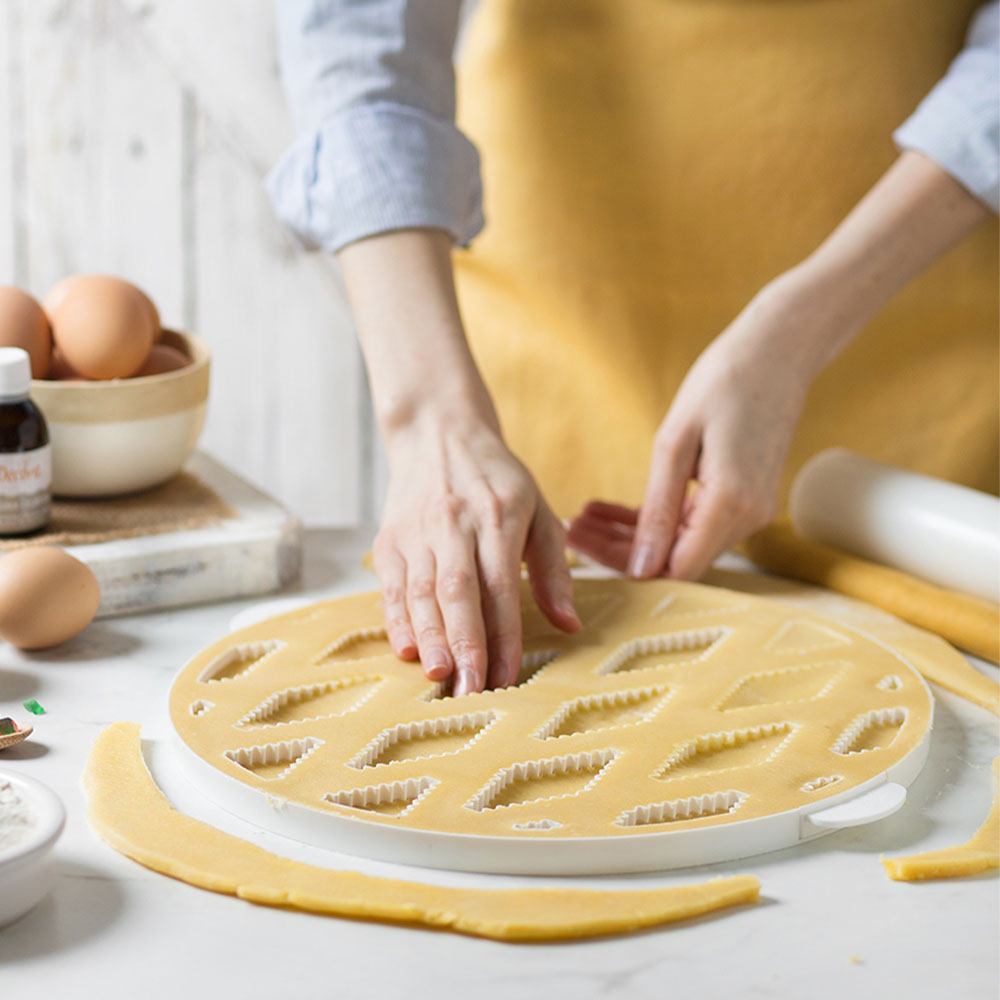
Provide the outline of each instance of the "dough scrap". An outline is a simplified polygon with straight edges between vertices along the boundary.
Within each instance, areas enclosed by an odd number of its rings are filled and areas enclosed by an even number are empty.
[[[883,574],[903,575],[896,571],[843,556],[860,564],[855,570],[873,591],[866,591],[864,600],[851,595],[846,587],[832,589],[788,578],[793,570],[775,566],[772,571],[788,574],[780,577],[763,573],[711,569],[703,582],[766,596],[811,610],[867,632],[888,644],[910,662],[925,679],[994,714],[1000,715],[1000,684],[977,670],[948,642],[946,632],[933,630],[941,623],[938,618],[917,624],[918,616],[880,599],[875,591]],[[907,577],[914,586],[908,590],[912,602],[923,607],[926,588],[939,589]],[[984,603],[962,595],[953,595],[978,607]],[[977,629],[989,624],[989,616],[977,617]],[[984,650],[975,654],[989,659]],[[963,645],[953,638],[954,645]],[[870,577],[867,570],[876,571]]]
[[[1000,757],[993,760],[993,770],[998,786],[990,814],[974,836],[965,844],[906,857],[881,860],[890,879],[901,881],[913,881],[974,875],[1000,867]]]
[[[878,631],[744,593],[675,581],[576,580],[575,599],[584,627],[572,636],[560,632],[541,616],[525,583],[522,599],[525,656],[518,685],[457,698],[393,655],[386,639],[378,593],[363,593],[317,603],[225,636],[195,656],[176,678],[170,694],[171,720],[182,741],[225,779],[261,795],[367,825],[538,841],[553,837],[641,838],[667,831],[698,830],[812,806],[886,773],[922,743],[930,725],[933,699],[908,657]],[[934,657],[962,657],[934,639]]]
[[[504,941],[543,941],[616,934],[676,921],[759,900],[759,882],[754,876],[734,876],[691,885],[651,890],[591,890],[569,889],[462,890],[382,878],[349,871],[334,871],[285,859],[176,811],[158,788],[144,763],[137,724],[121,722],[106,727],[95,741],[84,772],[90,822],[97,833],[116,850],[151,869],[200,887],[257,903],[337,916],[416,924]]]
[[[1000,663],[1000,608],[989,602],[930,584],[910,575],[851,555],[840,550],[798,537],[787,515],[751,536],[743,544],[744,550],[758,566],[767,571],[808,581],[871,603],[913,624],[939,635],[960,648],[996,664]],[[979,705],[1000,715],[1000,687],[967,664],[948,663],[945,669],[927,678]]]

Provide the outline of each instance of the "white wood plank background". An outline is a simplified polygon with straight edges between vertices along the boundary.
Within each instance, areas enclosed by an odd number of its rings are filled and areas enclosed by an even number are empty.
[[[15,4],[8,4],[0,9],[0,219],[4,219],[0,231],[0,282],[9,283],[25,278],[19,267],[23,255],[19,246],[23,242],[24,232],[23,210],[15,193],[19,188],[18,176],[23,167],[23,140],[21,67],[18,48],[11,43],[20,33],[20,10]]]
[[[264,175],[293,135],[275,63],[272,0],[0,0],[0,283],[19,283],[39,296],[64,274],[85,271],[115,272],[144,286],[158,303],[166,324],[198,333],[210,343],[215,357],[210,411],[202,445],[223,462],[282,500],[313,525],[355,525],[374,521],[382,479],[363,370],[336,265],[330,258],[299,252],[274,217],[263,189]]]

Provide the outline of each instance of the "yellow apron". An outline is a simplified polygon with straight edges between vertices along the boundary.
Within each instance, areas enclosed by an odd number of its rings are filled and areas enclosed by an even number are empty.
[[[909,115],[959,51],[975,0],[484,0],[468,34],[460,72],[459,122],[482,151],[488,227],[470,251],[456,254],[460,298],[474,351],[495,397],[509,444],[533,471],[556,511],[569,516],[592,496],[638,504],[643,492],[653,434],[691,362],[766,282],[810,254],[895,159],[891,131]],[[898,295],[814,385],[787,463],[785,487],[804,460],[825,446],[844,445],[869,456],[994,492],[997,488],[997,232],[990,222]]]

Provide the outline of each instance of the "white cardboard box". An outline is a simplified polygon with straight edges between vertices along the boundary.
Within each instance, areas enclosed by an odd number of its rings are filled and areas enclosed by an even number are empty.
[[[201,480],[238,514],[235,518],[207,527],[70,547],[65,550],[83,561],[95,572],[102,591],[97,618],[183,605],[275,592],[298,577],[302,560],[302,523],[275,500],[246,482],[200,451],[186,464],[186,470]]]

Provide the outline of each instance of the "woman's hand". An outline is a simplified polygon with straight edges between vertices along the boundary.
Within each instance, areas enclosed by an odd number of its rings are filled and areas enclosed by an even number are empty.
[[[604,563],[641,578],[662,574],[689,579],[700,577],[720,552],[769,520],[773,513],[781,470],[811,381],[858,333],[868,320],[907,282],[990,216],[987,208],[941,168],[918,152],[905,152],[810,257],[766,286],[698,359],[683,382],[656,436],[646,493],[641,510],[592,501],[569,527],[569,544]]]
[[[382,590],[388,635],[395,654],[410,661],[419,656],[425,675],[441,682],[454,674],[453,693],[459,695],[515,683],[521,663],[520,567],[526,561],[536,603],[561,630],[574,631],[581,626],[572,605],[572,584],[565,556],[563,527],[549,509],[530,475],[504,444],[494,407],[467,345],[453,283],[450,236],[437,230],[403,230],[382,234],[347,246],[339,254],[368,366],[376,411],[389,459],[390,481],[381,527],[372,552]]]
[[[720,552],[772,518],[782,469],[813,372],[808,355],[794,347],[804,320],[803,305],[787,280],[766,288],[700,356],[688,373],[656,435],[645,497],[640,511],[598,501],[590,503],[570,525],[569,544],[608,565],[642,579],[664,573],[680,579],[698,579]]]
[[[459,695],[515,683],[521,663],[520,566],[525,559],[538,606],[556,626],[572,632],[580,626],[572,604],[572,585],[564,553],[565,531],[544,501],[534,481],[493,429],[475,421],[442,421],[427,413],[423,419],[387,437],[391,475],[382,524],[373,549],[375,567],[383,592],[388,635],[395,653],[406,660],[418,656],[427,677],[440,681],[454,674],[453,694]]]

